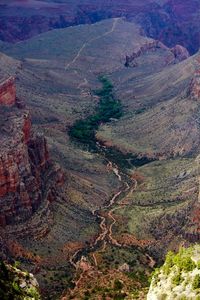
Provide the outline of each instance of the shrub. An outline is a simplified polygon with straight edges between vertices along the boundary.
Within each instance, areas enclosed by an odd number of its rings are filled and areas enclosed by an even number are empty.
[[[196,266],[194,262],[191,258],[192,257],[187,256],[183,257],[178,257],[178,254],[176,260],[176,265],[181,269],[179,270],[183,270],[189,272],[187,271],[192,271]]]
[[[117,280],[115,280],[114,283],[114,289],[117,290],[121,290],[123,287],[123,283],[121,281]]]
[[[200,287],[200,275],[198,274],[196,275],[195,276],[192,283],[192,287],[195,291],[195,289],[199,289]]]
[[[178,285],[183,281],[183,279],[180,273],[177,274],[172,277],[172,283],[177,286]]]
[[[167,275],[171,272],[170,271],[174,264],[174,261],[175,253],[171,251],[169,251],[166,256],[165,264],[164,265],[162,269],[165,275]]]
[[[198,261],[197,264],[197,268],[200,269],[200,261]]]

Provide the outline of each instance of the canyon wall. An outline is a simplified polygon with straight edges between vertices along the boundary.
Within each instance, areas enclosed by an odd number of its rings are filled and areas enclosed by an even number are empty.
[[[88,0],[84,1],[76,0],[72,1],[70,0],[66,3],[53,0],[48,1],[48,3],[41,1],[30,1],[11,1],[11,3],[5,2],[0,5],[1,14],[0,17],[0,40],[8,42],[16,42],[27,39],[43,32],[57,28],[63,28],[74,25],[92,23],[108,18],[119,17],[124,17],[131,21],[138,22],[147,36],[162,42],[171,48],[178,44],[188,49],[191,55],[197,52],[200,46],[200,35],[199,24],[200,20],[198,12],[200,8],[200,3],[196,0],[168,0],[159,1],[157,0],[145,0],[141,1],[137,0],[124,2],[123,0],[113,1],[98,0],[94,1]]]
[[[24,108],[19,109],[17,106],[16,95],[16,91],[13,78],[8,78],[0,87],[0,135],[1,144],[0,155],[0,226],[5,226],[11,224],[17,224],[26,220],[38,209],[42,202],[46,200],[50,195],[52,187],[62,180],[62,172],[58,169],[54,173],[54,177],[51,184],[51,179],[46,175],[56,168],[50,160],[46,140],[43,135],[36,133],[32,130],[31,121],[29,111]]]
[[[7,79],[0,82],[0,105],[6,105],[8,106],[13,105],[15,104],[16,96],[16,90],[14,82],[14,77],[11,77]]]

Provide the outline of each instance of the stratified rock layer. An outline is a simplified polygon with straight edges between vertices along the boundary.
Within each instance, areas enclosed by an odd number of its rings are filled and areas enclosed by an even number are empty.
[[[38,208],[47,195],[49,196],[49,191],[52,185],[48,184],[49,190],[46,189],[47,181],[45,175],[48,170],[52,168],[52,164],[49,160],[49,156],[46,141],[42,135],[36,134],[32,131],[29,112],[25,109],[18,109],[15,104],[16,94],[13,79],[8,79],[4,85],[4,89],[0,90],[0,99],[2,99],[0,109],[1,120],[0,123],[0,138],[1,142],[0,155],[0,225],[4,226],[21,222],[29,218]]]
[[[2,105],[11,106],[15,104],[16,96],[16,89],[14,83],[14,79],[15,78],[11,77],[6,80],[5,80],[1,82],[0,80],[0,105]]]
[[[116,17],[125,17],[131,21],[136,19],[140,24],[146,34],[150,37],[161,41],[169,47],[173,47],[177,44],[181,45],[188,49],[191,55],[198,51],[200,43],[199,18],[199,13],[200,3],[196,0],[161,0],[145,0],[141,1],[137,0],[121,1],[123,0],[114,1],[98,0],[94,1],[90,0],[78,0],[58,1],[53,0],[45,1],[8,1],[2,0],[0,6],[1,13],[0,18],[0,40],[10,42],[16,42],[27,39],[43,32],[56,28],[62,28],[79,24],[93,23],[104,19]]]
[[[189,58],[190,55],[186,48],[182,47],[184,46],[176,45],[174,48],[170,49],[167,47],[161,42],[157,40],[153,40],[149,42],[148,42],[140,47],[139,48],[137,51],[133,52],[131,56],[126,56],[125,66],[127,67],[131,65],[134,66],[136,66],[135,59],[146,53],[150,51],[156,51],[156,49],[162,49],[171,51],[171,52],[174,56],[173,61],[166,62],[166,64],[180,62],[188,58]]]

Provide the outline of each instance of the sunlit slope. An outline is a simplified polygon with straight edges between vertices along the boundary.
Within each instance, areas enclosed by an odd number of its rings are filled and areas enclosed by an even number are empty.
[[[198,67],[197,57],[192,57],[187,60],[175,65],[167,66],[161,71],[150,75],[143,72],[146,68],[139,62],[135,69],[135,73],[130,74],[122,83],[119,81],[118,74],[112,74],[113,81],[118,82],[117,93],[123,100],[126,105],[127,110],[123,118],[118,123],[114,122],[102,127],[97,134],[100,139],[107,141],[125,151],[138,153],[155,157],[173,157],[177,155],[189,154],[193,152],[198,153],[199,146],[198,121],[199,102],[191,98],[191,81],[195,74]],[[135,75],[140,72],[139,78]],[[148,56],[146,59],[148,65]]]

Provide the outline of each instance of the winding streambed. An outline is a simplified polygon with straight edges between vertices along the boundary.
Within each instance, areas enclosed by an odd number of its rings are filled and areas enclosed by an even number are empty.
[[[122,247],[112,235],[112,230],[117,221],[113,214],[114,211],[120,208],[125,205],[121,203],[127,194],[134,188],[136,188],[137,185],[135,181],[131,181],[126,174],[120,172],[118,166],[110,161],[108,161],[107,167],[109,167],[117,177],[120,183],[122,183],[122,188],[118,191],[110,198],[109,203],[99,209],[92,211],[92,213],[96,218],[100,220],[99,227],[99,233],[93,243],[86,248],[76,251],[70,259],[70,263],[76,268],[77,268],[83,256],[87,256],[92,253],[92,254],[102,247],[105,243],[109,243],[115,246]],[[122,193],[124,194],[124,197],[121,197]],[[94,260],[96,265],[98,263]],[[120,205],[117,208],[116,205]]]

